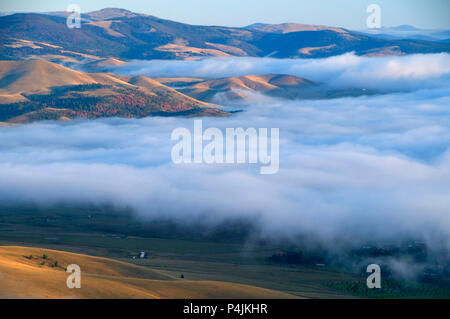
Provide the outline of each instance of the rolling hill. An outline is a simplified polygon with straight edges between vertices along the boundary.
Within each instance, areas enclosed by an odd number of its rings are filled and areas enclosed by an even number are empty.
[[[117,67],[118,66],[123,65],[127,62],[117,59],[113,58],[103,58],[105,59],[100,59],[89,62],[83,64],[82,69],[84,71],[91,73],[102,72],[106,69],[113,67]]]
[[[109,259],[46,249],[8,246],[0,246],[0,298],[23,298],[46,299],[87,298],[91,299],[124,298],[155,299],[195,299],[252,298],[263,299],[296,298],[292,295],[272,290],[245,285],[222,282],[208,281],[192,281],[175,278],[161,271]],[[81,272],[81,289],[67,289],[66,280],[69,275],[65,270],[69,264],[76,264],[80,266]]]
[[[230,101],[248,100],[253,98],[257,94],[286,99],[323,99],[365,95],[380,94],[384,92],[376,90],[371,90],[356,88],[331,88],[324,84],[316,82],[303,78],[295,76],[283,74],[268,74],[266,75],[250,75],[235,77],[215,79],[187,78],[157,78],[158,81],[168,86],[175,87],[178,91],[197,99],[206,102],[212,102],[220,104],[225,104]]]
[[[189,25],[148,15],[140,14],[121,9],[108,8],[82,15],[82,27],[78,29],[69,29],[66,25],[66,13],[62,12],[43,14],[23,13],[4,16],[0,17],[0,59],[26,59],[40,57],[53,61],[87,60],[94,61],[101,58],[134,59],[187,59],[209,56],[239,56],[289,58],[314,58],[332,56],[352,51],[360,55],[450,52],[450,47],[448,43],[418,40],[396,39],[383,39],[341,28],[288,23],[277,25],[256,24],[243,28]]]
[[[215,96],[220,93],[224,97],[232,100],[241,99],[245,99],[249,93],[262,93],[267,95],[288,98],[295,98],[300,96],[302,92],[319,84],[303,78],[289,75],[269,74],[267,75],[251,75],[203,81],[191,84],[187,81],[185,86],[178,89],[182,92],[190,96],[203,101],[212,101]],[[167,80],[160,79],[163,83]],[[176,85],[182,85],[179,81]]]
[[[44,60],[34,60],[30,61],[0,61],[0,121],[7,122],[28,122],[36,120],[52,120],[59,119],[66,120],[79,117],[86,118],[95,118],[115,116],[122,117],[142,117],[156,115],[170,116],[175,115],[190,115],[223,116],[227,113],[181,93],[158,82],[144,77],[135,77],[121,76],[109,73],[87,73],[76,71]]]
[[[69,69],[56,64],[41,60],[36,60],[27,62],[19,61],[0,61],[0,90],[2,99],[6,94],[15,95],[23,93],[27,94],[40,93],[49,93],[51,87],[70,85],[77,85],[99,83],[87,74]]]

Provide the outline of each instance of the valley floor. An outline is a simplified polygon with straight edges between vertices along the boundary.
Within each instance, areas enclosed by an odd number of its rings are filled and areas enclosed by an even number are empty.
[[[327,267],[273,264],[267,261],[267,257],[275,253],[277,248],[264,245],[182,239],[130,236],[118,235],[101,231],[74,231],[77,227],[76,214],[72,215],[72,223],[67,223],[65,219],[48,220],[47,226],[39,225],[40,216],[39,212],[32,218],[25,212],[16,215],[14,210],[7,212],[3,210],[0,217],[0,298],[207,298],[340,298],[355,297],[349,294],[332,289],[326,286],[328,282],[354,281],[356,277]],[[63,271],[68,264],[79,264],[86,277],[83,281],[83,290],[66,291],[66,279],[69,274]],[[149,256],[144,259],[138,259],[139,251],[145,251]],[[105,227],[112,227],[115,216],[111,215]],[[52,267],[55,261],[59,262],[57,267]],[[50,210],[48,216],[56,217]],[[47,255],[49,259],[43,259],[42,255]],[[67,231],[69,227],[74,229]]]

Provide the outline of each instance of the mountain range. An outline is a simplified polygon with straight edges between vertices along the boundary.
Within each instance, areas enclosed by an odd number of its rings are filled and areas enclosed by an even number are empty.
[[[126,117],[167,116],[226,116],[230,114],[218,105],[223,101],[246,99],[254,93],[291,99],[324,98],[372,94],[377,92],[351,88],[332,90],[319,83],[287,74],[246,75],[228,78],[163,78],[153,79],[142,76],[126,76],[107,72],[113,66],[118,66],[134,59],[196,59],[213,56],[222,57],[321,58],[350,52],[368,56],[399,55],[418,53],[450,52],[450,44],[444,42],[390,38],[380,34],[370,35],[337,27],[299,24],[292,23],[270,24],[257,23],[241,28],[190,25],[120,9],[109,8],[81,15],[81,28],[67,28],[67,12],[0,14],[0,124],[23,123],[39,120],[70,120],[76,118]],[[410,31],[416,33],[416,29],[401,27],[397,32]]]
[[[359,55],[381,55],[423,53],[450,52],[450,44],[430,41],[402,39],[387,39],[376,37],[342,28],[288,23],[279,25],[255,24],[241,28],[190,25],[143,14],[134,13],[128,10],[111,8],[83,14],[81,28],[69,29],[66,24],[66,12],[53,12],[45,14],[19,13],[0,17],[0,59],[30,59],[38,57],[57,62],[75,60],[94,60],[99,58],[136,59],[188,59],[209,56],[239,56],[285,58],[315,58],[332,56],[352,51]]]
[[[391,40],[405,39],[416,40],[422,40],[438,42],[446,43],[450,43],[450,30],[428,29],[422,29],[409,25],[402,25],[394,27],[384,27],[377,29],[372,29],[360,31],[363,33],[370,36],[380,38]]]

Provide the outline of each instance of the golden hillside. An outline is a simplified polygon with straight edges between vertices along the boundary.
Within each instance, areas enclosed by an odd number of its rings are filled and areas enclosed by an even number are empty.
[[[62,117],[66,119],[80,118],[121,117],[134,117],[138,118],[161,114],[165,115],[226,116],[226,112],[217,109],[218,106],[203,102],[179,92],[156,81],[142,76],[136,77],[123,76],[110,73],[86,73],[70,69],[54,63],[42,60],[32,60],[30,61],[0,61],[0,104],[5,105],[0,110],[0,122],[10,122],[19,123],[42,120],[56,120]]]
[[[70,69],[54,63],[43,60],[32,60],[30,61],[0,61],[0,103],[11,103],[14,99],[22,94],[44,94],[50,92],[51,88],[55,87],[79,85],[89,84],[118,85],[133,87],[151,91],[157,88],[159,91],[163,91],[180,98],[186,98],[190,101],[205,106],[206,104],[186,96],[152,79],[141,76],[135,77],[123,76],[110,73],[86,73]]]
[[[88,74],[69,69],[54,63],[42,60],[34,60],[32,61],[0,61],[0,95],[13,95],[23,93],[31,94],[32,93],[47,93],[50,87],[70,85],[76,85],[97,83]]]
[[[126,62],[123,61],[115,58],[107,58],[103,59],[100,59],[85,63],[81,66],[84,71],[91,72],[102,72],[105,70],[125,64]]]
[[[290,75],[278,74],[268,74],[266,75],[249,75],[211,80],[201,81],[190,85],[186,80],[185,85],[180,91],[190,96],[203,101],[211,101],[217,93],[225,93],[228,98],[233,99],[245,99],[248,92],[262,93],[275,96],[286,97],[293,93],[318,84],[303,78]],[[171,83],[162,78],[161,82]]]
[[[223,282],[203,281],[192,281],[177,279],[161,271],[157,271],[144,267],[109,259],[46,249],[24,247],[0,246],[0,298],[93,298],[97,299],[114,298],[146,298],[157,299],[232,298],[293,298],[294,296],[284,293],[266,289],[244,285]],[[78,264],[82,270],[81,289],[67,289],[66,281],[69,274],[64,271],[68,264]]]

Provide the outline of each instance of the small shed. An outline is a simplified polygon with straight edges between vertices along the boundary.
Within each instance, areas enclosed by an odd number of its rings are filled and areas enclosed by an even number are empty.
[[[148,254],[145,252],[140,252],[138,258],[140,259],[144,259],[148,257]]]

